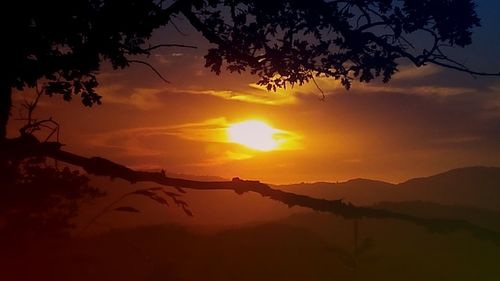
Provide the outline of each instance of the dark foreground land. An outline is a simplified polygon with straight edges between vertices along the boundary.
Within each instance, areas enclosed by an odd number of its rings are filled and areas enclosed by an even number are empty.
[[[144,226],[131,229],[117,229],[87,238],[30,240],[4,244],[0,259],[1,280],[245,280],[456,280],[500,280],[500,245],[460,231],[446,234],[431,232],[421,227],[399,221],[366,219],[353,221],[318,213],[300,213],[273,222],[250,224],[235,227],[209,228],[168,225]],[[377,206],[423,216],[439,215],[451,218],[467,214],[468,221],[500,232],[500,213],[476,209],[419,202],[400,203],[387,203]]]

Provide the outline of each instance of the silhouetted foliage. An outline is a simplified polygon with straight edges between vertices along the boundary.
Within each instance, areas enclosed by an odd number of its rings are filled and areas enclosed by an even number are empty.
[[[2,128],[6,124],[10,107],[10,89],[14,87],[20,90],[35,86],[38,81],[43,81],[47,95],[61,95],[67,101],[78,94],[86,107],[101,103],[101,97],[94,91],[98,85],[97,74],[103,61],[107,61],[115,68],[124,68],[135,62],[149,64],[131,57],[137,55],[147,55],[158,47],[183,46],[172,44],[152,46],[147,43],[154,30],[170,23],[172,18],[181,14],[214,45],[206,56],[206,66],[220,74],[224,61],[228,70],[239,72],[248,70],[260,78],[259,84],[266,85],[269,90],[305,82],[319,75],[340,79],[345,88],[349,88],[353,79],[367,83],[380,75],[387,82],[397,70],[402,58],[418,66],[432,63],[463,71],[472,72],[464,66],[450,59],[442,47],[466,46],[471,43],[471,29],[480,24],[472,0],[395,1],[389,0],[350,0],[344,1],[308,0],[251,1],[245,0],[183,0],[173,1],[151,0],[106,0],[100,1],[86,0],[66,1],[60,0],[10,2],[2,8],[2,35],[5,41],[3,67],[8,70],[3,76],[1,82]],[[422,46],[421,41],[427,41],[429,46]]]
[[[79,207],[79,203],[103,195],[100,191],[90,186],[88,177],[75,170],[66,167],[60,168],[47,164],[43,158],[31,158],[16,166],[11,166],[12,182],[2,182],[0,201],[0,216],[2,220],[0,227],[0,235],[7,235],[64,235],[72,226],[71,219],[77,215]]]
[[[80,231],[80,234],[84,232],[91,226],[102,216],[111,211],[125,212],[132,213],[140,213],[141,211],[135,207],[130,206],[126,206],[114,207],[126,198],[133,196],[142,196],[150,200],[166,207],[170,206],[169,202],[167,198],[169,198],[177,207],[182,209],[184,213],[188,216],[193,216],[193,214],[189,207],[188,203],[180,198],[182,196],[181,194],[169,191],[166,187],[158,186],[159,187],[144,188],[129,192],[124,194],[112,202],[93,217]],[[180,190],[179,188],[176,189]]]
[[[162,1],[129,0],[125,1],[110,0],[104,1],[82,0],[71,1],[52,0],[48,1],[29,1],[25,2],[11,1],[7,4],[3,4],[0,24],[4,41],[10,43],[4,45],[3,51],[6,55],[2,65],[7,71],[2,75],[0,98],[1,111],[0,126],[2,130],[0,137],[5,138],[5,129],[11,104],[11,87],[21,90],[27,87],[33,87],[40,81],[44,82],[45,93],[49,95],[61,95],[66,101],[79,94],[84,105],[89,106],[100,103],[100,96],[94,91],[98,84],[96,76],[103,61],[109,61],[114,68],[125,68],[131,63],[128,56],[150,53],[142,47],[155,29],[167,23],[172,13]]]
[[[479,19],[474,10],[475,6],[471,0],[437,1],[412,1],[371,0],[327,1],[320,0],[306,1],[297,0],[279,1],[257,0],[259,1],[211,1],[199,11],[184,12],[191,24],[200,30],[216,47],[209,50],[206,66],[219,73],[225,60],[229,70],[239,72],[248,69],[260,77],[259,84],[266,85],[269,90],[295,83],[301,84],[316,76],[322,75],[341,80],[342,85],[349,89],[352,80],[368,82],[379,76],[383,76],[383,81],[387,82],[398,69],[399,59],[405,59],[418,66],[432,63],[461,70],[468,71],[466,67],[450,59],[444,52],[445,47],[465,46],[471,43],[471,28],[479,25]],[[422,39],[427,44],[420,44]]]
[[[137,209],[133,207],[127,206],[121,206],[123,207],[118,207],[112,210],[116,211],[127,212],[139,213],[140,211]]]

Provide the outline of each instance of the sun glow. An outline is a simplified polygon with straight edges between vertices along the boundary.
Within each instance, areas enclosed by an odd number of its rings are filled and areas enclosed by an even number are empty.
[[[230,125],[227,130],[229,140],[232,142],[237,143],[256,150],[265,151],[270,151],[275,149],[280,144],[276,137],[281,131],[276,129],[261,121],[255,120],[249,120]]]

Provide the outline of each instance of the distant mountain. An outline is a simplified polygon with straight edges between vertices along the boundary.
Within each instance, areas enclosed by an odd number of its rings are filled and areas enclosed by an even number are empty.
[[[500,211],[500,168],[472,167],[452,170],[447,172],[428,177],[412,179],[399,184],[392,184],[387,182],[364,179],[354,179],[346,182],[334,183],[323,182],[286,185],[275,185],[274,188],[318,198],[339,199],[358,205],[370,206],[384,202],[394,202],[423,201],[445,205],[457,205]],[[269,221],[285,217],[294,213],[311,211],[309,209],[297,207],[289,208],[285,205],[251,192],[240,195],[228,190],[213,191],[191,190],[181,196],[189,205],[195,217],[187,217],[183,211],[172,204],[168,207],[153,203],[142,196],[129,197],[120,206],[133,206],[142,212],[133,218],[128,214],[108,214],[99,220],[106,225],[120,225],[157,224],[173,222],[194,225],[236,225],[253,222]],[[85,207],[81,212],[81,221],[86,222],[100,210],[128,192],[142,188],[155,186],[155,184],[147,183],[132,184],[118,179],[111,181],[106,177],[92,177],[92,184],[103,189],[109,195]],[[196,177],[184,175],[171,175],[179,177],[202,180],[222,180],[214,177]]]
[[[467,167],[452,170],[432,176],[412,179],[399,184],[394,184],[378,181],[363,179],[356,179],[340,183],[319,183],[284,185],[278,187],[288,191],[322,198],[333,199],[342,198],[347,201],[360,205],[370,205],[386,201],[396,202],[401,201],[413,201],[418,200],[446,204],[470,206],[500,211],[500,167]]]
[[[443,173],[428,177],[412,179],[397,186],[404,191],[405,198],[448,204],[458,204],[500,210],[500,167],[470,167],[464,168],[456,169]]]
[[[296,193],[308,195],[313,197],[329,199],[338,199],[342,198],[344,201],[348,201],[358,205],[371,205],[383,201],[399,201],[400,196],[399,191],[394,184],[384,182],[365,179],[354,179],[346,182],[334,183],[323,182],[315,183],[306,183],[287,185],[283,185],[277,186],[277,188]]]

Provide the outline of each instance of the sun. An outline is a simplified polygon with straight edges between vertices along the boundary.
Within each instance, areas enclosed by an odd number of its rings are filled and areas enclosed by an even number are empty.
[[[241,122],[232,124],[227,129],[228,137],[231,142],[237,143],[256,150],[265,151],[270,151],[276,148],[279,143],[275,137],[280,131],[270,126],[264,122],[256,120],[249,120]]]

